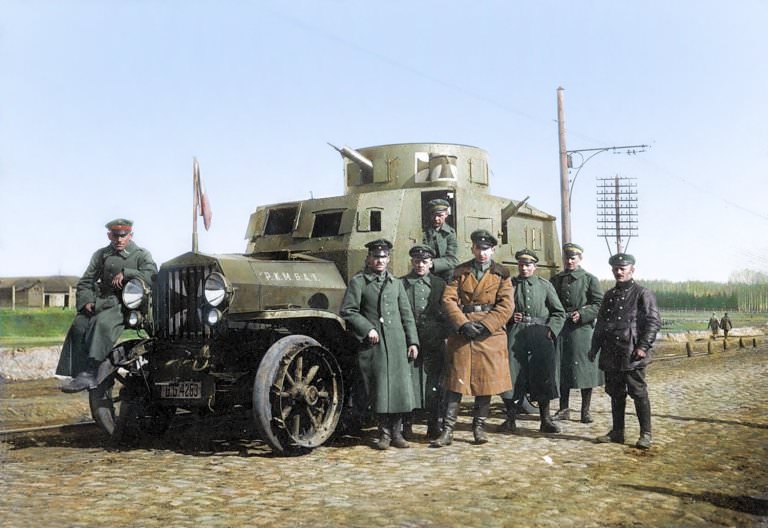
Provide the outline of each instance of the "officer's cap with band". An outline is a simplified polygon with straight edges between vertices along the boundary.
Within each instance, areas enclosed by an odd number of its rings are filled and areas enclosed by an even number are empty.
[[[429,201],[427,205],[430,212],[433,213],[448,210],[450,206],[449,201],[442,199],[434,199]]]
[[[622,253],[617,253],[609,258],[609,265],[619,267],[627,265],[634,265],[636,261],[634,256],[630,254]]]
[[[571,256],[576,255],[580,256],[584,251],[582,247],[574,243],[567,243],[563,245],[563,250],[566,256]]]
[[[434,250],[430,247],[426,245],[417,245],[412,247],[409,251],[409,255],[414,259],[419,260],[424,260],[434,258],[436,254]]]
[[[536,263],[540,260],[534,251],[526,248],[518,251],[515,254],[515,258],[518,263]]]
[[[393,246],[391,242],[385,239],[378,239],[367,243],[365,246],[368,250],[368,255],[378,257],[385,257],[389,256],[391,249],[392,251]]]
[[[484,229],[478,229],[480,230],[473,231],[470,236],[472,243],[483,249],[486,249],[491,247],[495,247],[498,243],[497,239],[488,231]]]
[[[126,219],[122,218],[118,218],[108,222],[105,226],[112,234],[117,235],[126,235],[132,232],[133,221]]]

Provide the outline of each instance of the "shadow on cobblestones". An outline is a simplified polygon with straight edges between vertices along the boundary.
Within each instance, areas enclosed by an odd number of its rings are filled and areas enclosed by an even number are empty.
[[[679,491],[674,489],[655,486],[650,486],[627,484],[622,484],[623,487],[634,489],[641,491],[670,495],[682,499],[689,502],[707,502],[715,506],[721,507],[740,512],[761,516],[768,515],[768,500],[764,499],[747,496],[732,496],[716,492],[692,493]]]
[[[768,429],[768,424],[764,424],[758,423],[733,420],[726,420],[709,418],[680,416],[659,414],[654,413],[653,418],[665,418],[673,420],[718,424],[743,426],[748,427],[762,429]]]

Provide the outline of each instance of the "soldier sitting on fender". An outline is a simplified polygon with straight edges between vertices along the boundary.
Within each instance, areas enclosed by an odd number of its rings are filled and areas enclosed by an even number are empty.
[[[94,253],[86,270],[77,285],[76,294],[76,304],[78,312],[65,340],[56,371],[56,375],[71,376],[76,375],[71,382],[61,387],[62,392],[72,393],[97,388],[97,368],[108,355],[125,328],[122,304],[119,298],[122,289],[129,280],[139,278],[149,285],[157,273],[157,267],[150,253],[133,242],[132,220],[116,219],[106,224],[110,244]]]
[[[555,341],[564,324],[565,312],[554,288],[550,282],[534,275],[538,258],[532,250],[524,249],[515,254],[518,264],[518,276],[513,278],[515,311],[509,321],[508,338],[510,371],[515,385],[515,391],[508,391],[501,395],[505,405],[507,418],[502,425],[502,431],[514,432],[516,428],[515,418],[516,406],[515,401],[528,391],[532,401],[538,401],[540,417],[540,432],[557,433],[561,430],[552,420],[550,413],[550,401],[558,397],[558,382],[556,374],[556,356]]]

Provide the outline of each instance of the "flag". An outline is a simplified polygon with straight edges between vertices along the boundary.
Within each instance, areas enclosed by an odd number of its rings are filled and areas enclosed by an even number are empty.
[[[209,200],[201,177],[199,173],[199,166],[196,159],[194,165],[195,169],[194,176],[196,183],[196,187],[199,209],[199,213],[203,218],[204,228],[208,231],[210,226],[212,217],[212,212]]]

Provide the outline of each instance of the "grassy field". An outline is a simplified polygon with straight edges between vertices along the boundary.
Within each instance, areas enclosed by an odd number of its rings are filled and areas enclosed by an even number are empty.
[[[709,319],[712,313],[711,311],[678,311],[661,309],[661,314],[663,323],[662,330],[665,333],[681,333],[691,331],[707,331]],[[768,313],[729,312],[729,316],[735,328],[745,327],[762,328],[768,325]],[[716,312],[715,314],[718,319],[723,316],[723,312]]]

